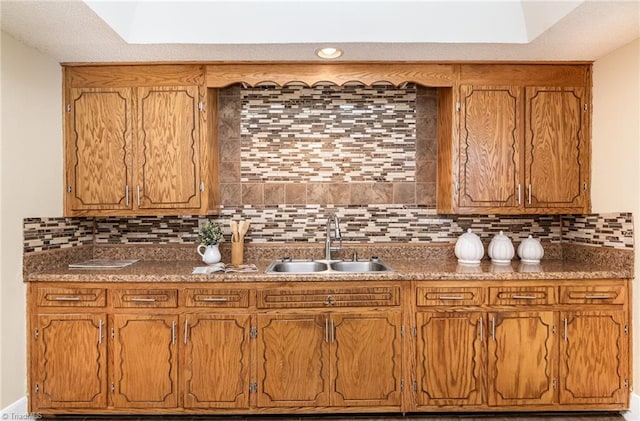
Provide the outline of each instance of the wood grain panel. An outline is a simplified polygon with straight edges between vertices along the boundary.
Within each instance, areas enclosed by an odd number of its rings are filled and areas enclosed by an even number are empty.
[[[332,288],[297,288],[293,290],[289,288],[266,289],[257,291],[257,308],[290,308],[319,307],[330,308],[337,307],[376,306],[396,306],[400,304],[400,287],[334,287]]]
[[[400,387],[402,363],[400,337],[400,312],[387,313],[365,313],[345,315],[331,314],[331,346],[334,364],[331,369],[331,383],[333,387],[331,398],[331,406],[361,406],[400,405],[401,401]]]
[[[628,403],[628,352],[629,342],[625,312],[613,311],[604,311],[561,312],[560,318],[564,326],[560,349],[560,379],[559,398],[561,404],[585,404],[594,405],[610,403]]]
[[[583,117],[585,101],[584,89],[579,88],[528,87],[526,91],[525,148],[526,158],[525,176],[527,192],[527,207],[574,207],[578,211],[585,209],[587,205],[585,185],[587,181],[589,148],[584,139],[585,130]]]
[[[157,65],[121,65],[65,66],[66,79],[68,87],[134,87],[200,85],[204,80],[204,66],[200,65],[180,64],[159,64]]]
[[[104,307],[106,304],[106,292],[104,288],[66,288],[56,287],[52,288],[40,287],[36,291],[36,301],[38,306],[49,307]]]
[[[623,305],[626,301],[626,288],[622,285],[592,285],[588,286],[560,286],[560,299],[561,303],[565,303],[607,305]]]
[[[445,312],[441,313],[419,312],[416,314],[418,334],[416,351],[418,383],[417,402],[418,406],[437,406],[450,405],[457,406],[482,404],[485,400],[483,394],[485,378],[484,349],[483,341],[486,330],[482,312]]]
[[[494,85],[506,82],[513,86],[529,86],[533,85],[554,86],[588,86],[587,79],[587,73],[591,64],[498,64],[462,63],[460,67],[460,81],[464,84]]]
[[[200,205],[200,137],[199,133],[200,119],[198,107],[199,97],[197,86],[185,86],[181,87],[138,88],[138,137],[136,159],[138,172],[136,178],[140,191],[136,193],[139,208],[144,209],[169,208],[191,208],[198,209]]]
[[[68,189],[65,195],[67,211],[84,210],[122,210],[131,208],[132,203],[127,192],[132,182],[132,138],[133,134],[132,119],[132,109],[133,103],[131,90],[122,88],[102,88],[98,89],[71,89],[69,102],[70,112],[65,115],[70,121],[69,128],[70,132],[66,134],[66,162],[68,178]]]
[[[249,408],[249,369],[250,365],[249,344],[250,318],[246,315],[201,315],[194,314],[185,316],[183,380],[184,404],[185,408]]]
[[[178,385],[177,380],[177,315],[133,315],[115,314],[113,318],[113,367],[112,382],[114,386],[112,397],[113,405],[120,408],[177,408]]]
[[[38,315],[36,325],[39,333],[35,339],[35,382],[37,389],[30,395],[38,408],[106,408],[107,398],[106,314],[75,314],[59,315]]]
[[[322,82],[330,82],[340,85],[356,81],[369,85],[379,82],[389,82],[396,85],[406,82],[413,82],[426,86],[438,87],[443,86],[452,86],[455,80],[454,65],[449,64],[413,63],[345,63],[329,64],[307,63],[295,63],[275,64],[271,63],[255,64],[212,64],[206,67],[207,87],[221,88],[236,83],[243,82],[253,86],[266,82],[271,82],[283,86],[291,82],[302,82],[309,86]]]
[[[510,207],[519,206],[521,197],[518,188],[521,177],[521,136],[520,132],[521,120],[521,92],[515,87],[484,87],[464,85],[460,87],[461,95],[460,126],[460,143],[459,206],[464,207]]]
[[[488,340],[488,360],[489,404],[497,406],[508,405],[531,405],[550,404],[555,401],[555,385],[557,361],[556,334],[557,330],[554,313],[549,312],[502,312],[489,314],[491,334]]]
[[[286,314],[288,315],[258,315],[257,362],[258,395],[257,407],[302,407],[325,406],[329,404],[330,363],[329,359],[328,318],[324,315]]]
[[[451,88],[440,88],[438,91],[438,108],[437,115],[438,119],[437,130],[437,140],[438,144],[437,155],[437,184],[436,195],[437,209],[438,213],[452,213],[457,206],[457,197],[454,198],[455,191],[454,187],[457,181],[457,171],[453,169],[458,168],[458,154],[455,152],[459,149],[453,146],[458,144],[458,126],[456,117],[456,111],[454,105],[456,101],[454,97],[458,95],[458,90]]]

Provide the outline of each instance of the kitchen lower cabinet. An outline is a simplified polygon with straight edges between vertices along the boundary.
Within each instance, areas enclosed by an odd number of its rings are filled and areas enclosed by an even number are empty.
[[[37,316],[32,341],[32,392],[30,396],[33,401],[32,405],[37,408],[64,408],[93,409],[107,408],[107,357],[105,333],[106,329],[106,314],[42,314]]]
[[[400,312],[365,312],[353,314],[328,313],[319,315],[313,314],[258,315],[258,406],[399,406],[401,402],[402,353],[400,335]]]
[[[629,351],[628,318],[625,311],[603,310],[599,311],[578,311],[564,312],[560,315],[563,325],[563,330],[560,348],[560,403],[588,405],[626,403],[629,391]]]
[[[183,316],[183,358],[181,383],[184,394],[184,408],[249,408],[250,326],[250,315],[206,314],[194,313]]]
[[[557,328],[554,311],[527,312],[522,311],[492,313],[488,315],[489,330],[488,345],[488,403],[492,406],[513,406],[550,404],[554,402],[557,383],[557,356],[556,352],[557,338]]]
[[[419,408],[423,406],[454,406],[479,405],[484,402],[485,365],[484,324],[485,324],[483,312],[463,311],[426,312],[420,311],[416,315],[417,326],[416,333],[416,352],[417,370],[416,401]]]
[[[115,314],[113,318],[111,335],[113,344],[113,367],[111,383],[113,405],[118,408],[176,408],[178,392],[177,375],[178,362],[177,347],[177,316],[156,314],[147,315],[133,314]]]

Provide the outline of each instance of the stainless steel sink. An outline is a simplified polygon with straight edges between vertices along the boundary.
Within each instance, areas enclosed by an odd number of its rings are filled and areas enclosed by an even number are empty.
[[[392,272],[393,269],[380,260],[376,259],[369,261],[329,261],[295,260],[283,259],[274,261],[266,268],[265,273],[270,274],[287,273],[308,274],[312,273],[317,274],[344,273],[373,273]]]
[[[289,261],[273,261],[266,270],[267,273],[313,273],[325,271],[329,268],[326,263],[311,261],[300,261],[293,260]]]
[[[337,262],[330,263],[330,268],[335,271],[344,272],[355,272],[359,273],[378,272],[388,272],[393,270],[390,267],[383,263],[379,261],[341,261]]]

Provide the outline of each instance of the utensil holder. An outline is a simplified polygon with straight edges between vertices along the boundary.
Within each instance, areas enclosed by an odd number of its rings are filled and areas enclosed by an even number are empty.
[[[244,243],[242,242],[232,242],[231,245],[231,264],[234,265],[239,265],[243,264],[243,259]]]

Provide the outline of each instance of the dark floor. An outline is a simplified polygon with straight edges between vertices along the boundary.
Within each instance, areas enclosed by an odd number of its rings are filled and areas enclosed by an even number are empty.
[[[428,414],[412,414],[404,416],[397,414],[375,415],[328,415],[324,416],[314,415],[273,415],[239,416],[235,415],[223,416],[131,416],[126,415],[118,416],[66,416],[46,417],[42,419],[61,421],[190,421],[353,421],[400,421],[404,420],[419,421],[430,421],[434,420],[445,421],[624,421],[623,416],[619,413],[542,413],[538,414],[530,413],[472,414],[453,414],[449,413],[437,414],[430,413]]]

